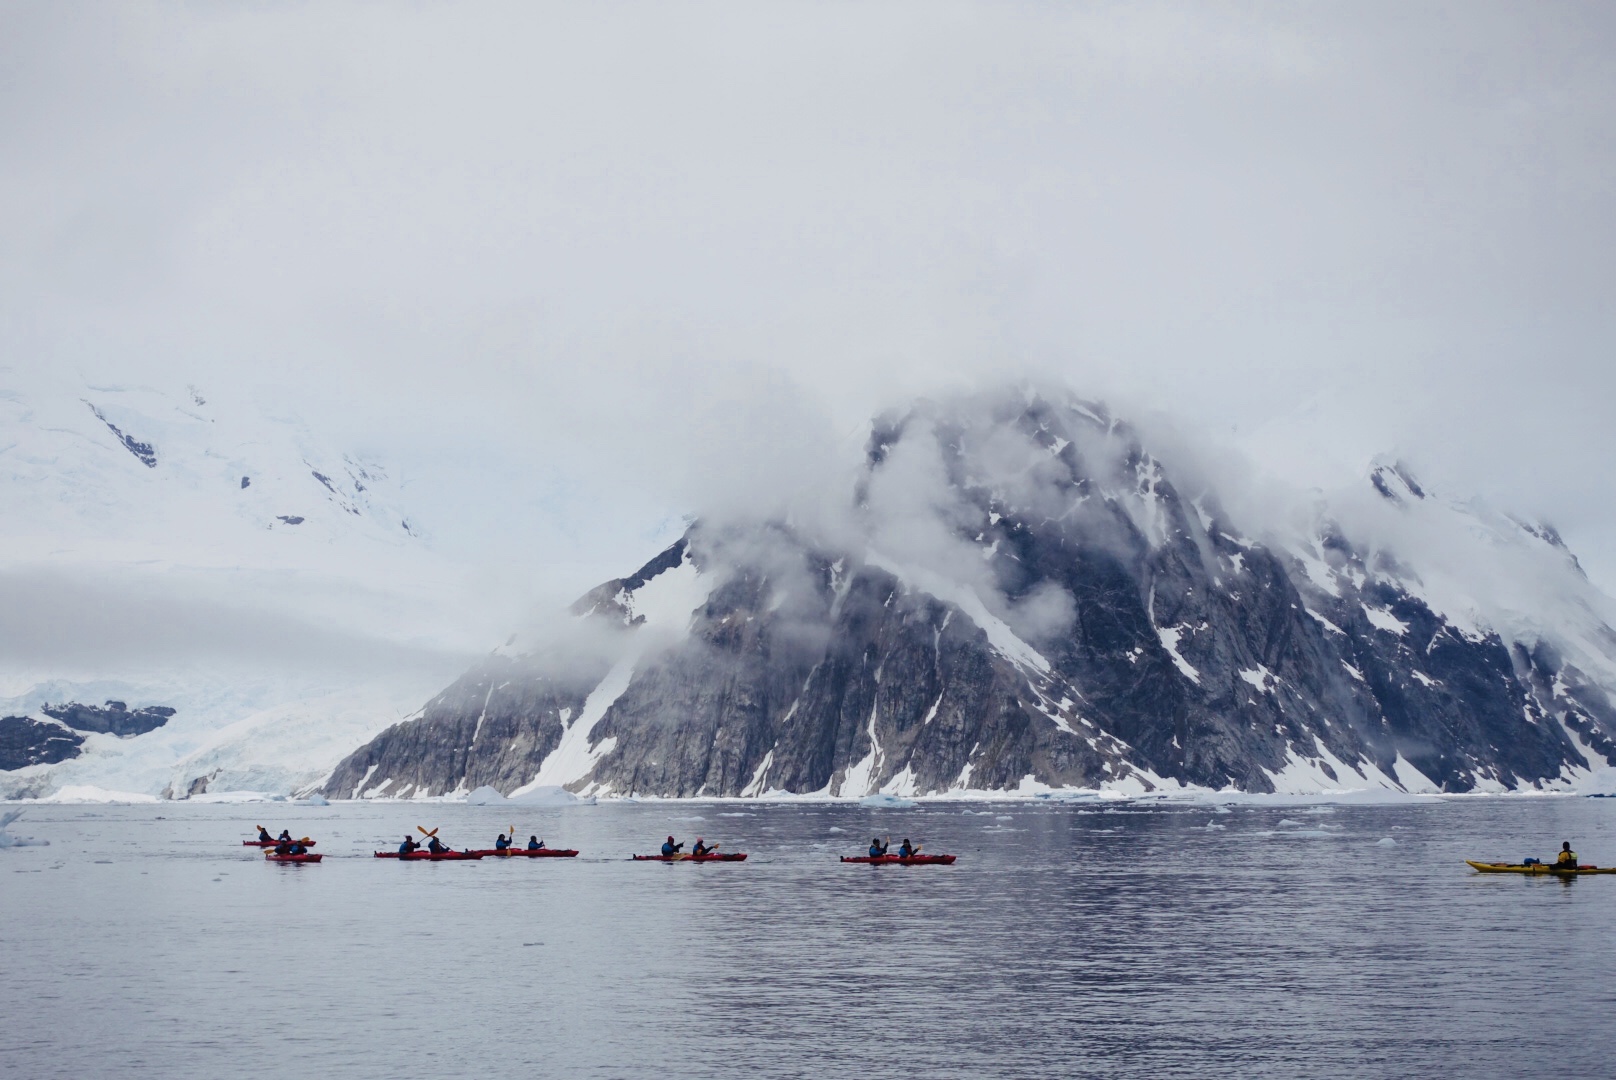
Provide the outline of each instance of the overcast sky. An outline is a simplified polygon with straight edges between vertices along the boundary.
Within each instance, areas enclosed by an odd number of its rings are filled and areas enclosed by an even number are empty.
[[[0,343],[7,363],[274,398],[411,471],[485,536],[537,515],[565,523],[523,543],[526,557],[594,568],[604,526],[629,537],[612,561],[680,513],[798,483],[858,437],[865,417],[909,396],[1034,374],[1176,422],[1301,488],[1357,482],[1374,453],[1405,456],[1431,485],[1553,520],[1608,592],[1616,582],[1611,289],[1616,279],[1616,6],[1595,3],[561,4],[120,4],[0,4]]]

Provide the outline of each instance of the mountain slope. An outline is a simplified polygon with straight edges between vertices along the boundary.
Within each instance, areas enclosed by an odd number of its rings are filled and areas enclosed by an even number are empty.
[[[423,637],[458,597],[455,572],[438,557],[412,513],[395,470],[324,437],[295,417],[200,388],[100,384],[57,372],[0,368],[0,500],[7,508],[0,565],[0,716],[11,717],[12,766],[0,771],[0,797],[47,795],[66,783],[153,794],[203,783],[285,790],[311,786],[357,743],[415,709],[423,696],[464,664],[461,654]],[[127,703],[137,723],[97,720],[109,699]],[[254,737],[230,742],[228,730],[253,729]]]
[[[343,761],[326,785],[328,795],[430,795],[490,784],[507,791],[542,782],[597,793],[691,796],[786,792],[849,796],[1077,787],[1143,791],[1183,785],[1261,791],[1377,786],[1456,791],[1555,786],[1608,763],[1616,646],[1600,597],[1550,531],[1438,502],[1395,465],[1372,473],[1368,539],[1353,540],[1328,512],[1258,540],[1225,518],[1214,492],[1183,493],[1133,430],[1090,402],[1017,393],[920,406],[876,423],[850,508],[797,521],[700,523],[638,573],[592,590],[574,612],[585,645],[490,657],[432,700],[417,718],[390,729]],[[1511,593],[1464,588],[1475,539],[1534,571],[1534,586]],[[1407,542],[1425,576],[1393,553],[1392,540]]]

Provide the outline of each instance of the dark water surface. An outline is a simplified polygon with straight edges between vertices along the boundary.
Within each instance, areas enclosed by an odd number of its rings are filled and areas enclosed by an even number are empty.
[[[1568,838],[1587,862],[1616,862],[1616,800],[1471,798],[1388,806],[1191,808],[1184,805],[935,805],[901,811],[825,805],[637,804],[547,810],[439,805],[34,807],[11,831],[52,846],[0,850],[0,1077],[236,1077],[1300,1077],[1517,1076],[1552,1055],[1559,1073],[1607,1077],[1616,1047],[1616,876],[1565,881],[1474,875],[1462,859],[1547,856]],[[367,857],[421,822],[457,846],[486,847],[505,825],[584,851],[580,858],[406,865]],[[878,831],[961,856],[952,868],[840,866]],[[320,866],[271,866],[238,842],[258,823],[317,837]],[[745,864],[633,864],[669,831],[752,853]]]

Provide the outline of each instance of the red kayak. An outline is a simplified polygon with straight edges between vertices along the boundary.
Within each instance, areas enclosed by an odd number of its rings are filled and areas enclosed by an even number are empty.
[[[632,855],[634,861],[687,862],[744,861],[747,857],[747,853],[721,853],[722,854],[691,855],[685,854],[665,855]]]
[[[481,856],[506,857],[518,856],[531,858],[536,857],[575,857],[580,853],[575,849],[554,849],[544,848],[536,849],[514,848],[503,849],[479,849],[471,853]]]
[[[449,851],[436,854],[423,850],[406,854],[395,851],[391,852],[374,852],[374,857],[397,859],[407,861],[431,861],[474,860],[484,858],[482,852],[464,851]]]
[[[276,840],[265,841],[257,840],[246,840],[242,842],[243,846],[251,846],[263,848],[272,848],[282,841]],[[306,847],[316,846],[316,841],[311,840],[303,841]]]
[[[936,855],[918,854],[907,857],[895,855],[852,857],[843,856],[840,861],[844,863],[858,863],[876,865],[951,865],[956,861],[957,855]]]
[[[270,861],[281,863],[319,863],[324,855],[312,853],[297,855],[277,855],[273,851],[265,852],[265,858]]]

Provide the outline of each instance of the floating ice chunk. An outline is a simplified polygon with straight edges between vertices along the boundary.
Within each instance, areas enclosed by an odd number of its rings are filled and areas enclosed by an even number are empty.
[[[915,800],[888,794],[873,794],[859,800],[859,804],[867,807],[890,808],[911,808],[917,805]]]
[[[20,809],[0,815],[0,848],[31,846],[48,846],[50,841],[10,836],[6,828],[23,815]]]
[[[307,799],[308,805],[319,806],[329,806],[328,800],[319,794],[313,794]]]
[[[581,805],[595,805],[594,797],[580,797],[560,786],[542,786],[519,791],[506,801],[518,805],[547,807]]]
[[[247,790],[226,790],[224,791],[208,792],[188,797],[186,801],[205,804],[244,804],[248,803],[286,801],[285,796],[276,793]]]
[[[834,834],[841,834],[845,832],[842,828],[835,826],[831,826],[827,831]]]
[[[491,786],[484,785],[472,790],[465,798],[466,805],[496,805],[507,801],[505,797],[497,790]]]
[[[1389,837],[1383,837],[1376,842],[1377,846],[1386,847],[1393,847],[1397,845],[1397,841],[1393,838]]]
[[[1231,814],[1232,812],[1229,807],[1220,805],[1213,808],[1213,812],[1217,814]]]
[[[1279,826],[1284,827],[1288,826],[1293,827],[1300,827],[1304,823],[1292,819],[1286,818],[1278,822]]]
[[[1214,821],[1209,821],[1205,827],[1207,830],[1223,830],[1227,827]]]

